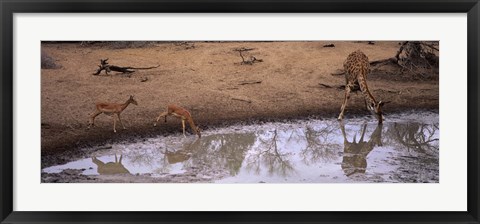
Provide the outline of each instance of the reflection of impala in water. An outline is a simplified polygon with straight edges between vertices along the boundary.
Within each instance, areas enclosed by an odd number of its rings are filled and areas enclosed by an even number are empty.
[[[369,141],[364,141],[364,137],[366,130],[367,125],[365,123],[363,126],[361,136],[358,142],[356,140],[356,135],[354,135],[352,142],[348,142],[346,134],[345,129],[343,122],[341,122],[340,126],[344,139],[344,151],[343,158],[341,166],[347,177],[356,173],[365,173],[367,165],[366,156],[373,150],[375,146],[382,146],[381,137],[382,130],[383,124],[378,124],[376,128],[372,134]]]
[[[192,152],[189,150],[182,149],[180,150],[174,151],[170,151],[166,150],[163,154],[164,154],[166,159],[167,159],[168,164],[173,164],[186,161],[187,160],[191,158]]]
[[[198,138],[197,140],[193,141],[195,142],[185,144],[182,149],[175,151],[169,151],[168,149],[163,152],[164,155],[168,163],[169,164],[173,164],[181,162],[188,160],[192,157],[192,154],[199,145],[200,142]]]
[[[129,174],[130,172],[126,169],[122,163],[122,155],[121,155],[119,160],[117,159],[117,155],[115,155],[115,162],[109,162],[105,163],[95,157],[92,157],[92,162],[96,164],[98,168],[97,169],[98,173],[101,174]]]

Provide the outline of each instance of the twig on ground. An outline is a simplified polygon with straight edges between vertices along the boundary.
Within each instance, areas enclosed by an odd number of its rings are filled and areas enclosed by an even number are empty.
[[[333,86],[322,83],[319,83],[319,85],[325,88],[334,88],[343,90],[345,89],[345,85],[341,85]]]
[[[337,69],[339,70],[334,71],[336,72],[331,73],[332,76],[338,76],[346,74],[345,73],[345,71],[343,70]]]
[[[251,100],[238,98],[233,97],[230,99],[234,100],[241,101],[249,103],[253,103],[252,102]]]
[[[259,84],[263,82],[260,80],[250,80],[248,81],[242,81],[237,85],[241,85],[254,84]]]

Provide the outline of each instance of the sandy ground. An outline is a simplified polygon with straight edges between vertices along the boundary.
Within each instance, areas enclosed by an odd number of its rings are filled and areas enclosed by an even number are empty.
[[[171,117],[165,125],[162,121],[158,127],[153,127],[153,121],[158,114],[166,109],[167,104],[174,103],[189,109],[196,122],[202,129],[242,122],[297,118],[310,116],[321,117],[337,117],[344,95],[343,90],[325,87],[319,84],[337,86],[345,84],[344,76],[331,74],[342,68],[343,62],[350,52],[360,49],[373,61],[393,57],[398,49],[398,42],[376,42],[375,46],[363,42],[194,42],[194,48],[173,43],[161,43],[145,48],[113,49],[107,46],[95,45],[82,46],[77,43],[42,43],[42,50],[49,54],[63,68],[57,69],[41,69],[41,142],[42,156],[74,150],[80,147],[160,134],[181,132],[181,122]],[[414,79],[410,76],[400,74],[400,70],[379,67],[370,74],[368,83],[373,95],[379,100],[392,101],[383,108],[386,114],[390,113],[415,109],[438,109],[439,99],[438,78],[423,80]],[[131,105],[121,114],[127,131],[117,125],[117,133],[113,132],[112,118],[104,115],[98,115],[94,129],[87,130],[88,117],[95,109],[95,102],[124,102],[133,94],[139,106]],[[139,67],[160,66],[150,70],[139,70],[130,77],[113,72],[108,76],[104,74],[93,76],[101,58],[108,58],[111,65]],[[363,95],[353,93],[344,118],[369,114],[364,107]],[[245,56],[253,56],[264,61],[251,65],[241,65],[242,59],[234,49],[242,47],[255,49],[244,53]],[[242,85],[246,80],[260,83]],[[333,48],[322,47],[331,43],[335,44]]]

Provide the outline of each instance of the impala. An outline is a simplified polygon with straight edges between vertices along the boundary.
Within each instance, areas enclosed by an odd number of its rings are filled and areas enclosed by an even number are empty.
[[[197,134],[199,138],[201,137],[200,128],[195,125],[192,117],[189,111],[179,106],[175,105],[171,104],[173,105],[168,105],[167,110],[167,111],[160,113],[155,122],[154,121],[154,126],[156,126],[161,117],[165,117],[165,122],[167,122],[167,116],[173,116],[182,120],[183,133],[184,137],[186,137],[185,132],[185,121],[188,121],[190,126],[195,134]]]
[[[90,120],[88,128],[92,127],[90,126],[95,126],[94,123],[95,118],[102,113],[113,117],[113,129],[116,134],[116,121],[115,116],[117,117],[119,121],[123,128],[124,129],[126,129],[122,122],[120,115],[122,111],[126,109],[130,103],[135,104],[133,105],[138,105],[137,101],[134,99],[132,95],[130,95],[129,99],[124,103],[123,104],[115,103],[95,103],[96,111],[90,115]]]
[[[122,163],[122,159],[123,155],[121,155],[119,160],[118,161],[117,156],[115,153],[115,162],[108,162],[106,163],[100,160],[95,157],[92,157],[92,162],[97,165],[97,172],[100,174],[130,174],[130,172],[125,167]]]

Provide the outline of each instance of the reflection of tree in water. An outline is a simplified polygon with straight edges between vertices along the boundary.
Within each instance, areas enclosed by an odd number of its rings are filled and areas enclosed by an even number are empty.
[[[335,153],[339,146],[338,144],[332,142],[332,134],[336,134],[333,125],[327,124],[326,126],[316,130],[308,125],[304,131],[307,146],[299,152],[301,157],[302,157],[302,161],[307,165],[319,162],[320,161],[328,162],[336,158],[336,154]]]
[[[411,123],[403,124],[395,123],[391,125],[387,132],[387,136],[396,143],[401,145],[405,147],[410,153],[410,149],[411,150],[422,153],[438,153],[439,148],[438,143],[439,139],[437,138],[436,133],[439,130],[438,125],[439,124],[431,125],[416,123]]]
[[[174,143],[170,144],[166,144],[163,146],[164,150],[159,156],[155,158],[156,162],[160,165],[155,169],[154,173],[168,173],[170,170],[172,164],[181,163],[191,158],[193,151],[193,145],[198,144],[199,138],[194,141],[187,140],[182,144]],[[175,148],[180,148],[179,150],[175,150]]]
[[[286,152],[282,152],[278,147],[277,141],[278,135],[277,128],[272,132],[265,132],[258,137],[259,143],[258,147],[251,151],[251,153],[247,156],[246,161],[246,167],[248,170],[252,170],[258,175],[263,167],[266,167],[269,174],[274,174],[276,173],[285,176],[289,173],[293,171],[293,166],[287,158],[293,153]]]
[[[343,121],[339,123],[344,139],[344,153],[341,167],[347,177],[348,176],[358,173],[365,173],[367,166],[367,155],[373,150],[375,146],[382,146],[382,124],[378,124],[376,128],[370,137],[370,140],[364,141],[365,134],[366,132],[367,124],[363,124],[362,130],[360,138],[358,142],[356,140],[356,133],[351,142],[348,141]]]
[[[409,154],[400,156],[396,159],[399,165],[397,172],[392,175],[391,178],[400,182],[438,182],[439,178],[439,162],[438,158],[439,148],[438,130],[439,130],[438,124],[430,125],[431,124],[411,123],[396,123],[389,126],[389,128],[386,132],[390,142],[396,145],[398,149],[405,151]]]
[[[254,133],[231,133],[229,134],[220,134],[205,136],[191,144],[185,144],[183,150],[191,151],[191,159],[184,162],[184,165],[189,166],[208,168],[215,170],[228,170],[231,176],[238,174],[243,162],[246,153],[253,145],[256,139]]]
[[[155,167],[158,162],[159,158],[163,158],[162,151],[158,149],[157,148],[153,149],[150,147],[155,147],[154,144],[153,146],[147,147],[139,147],[128,151],[127,155],[130,163],[135,166],[142,167]]]

